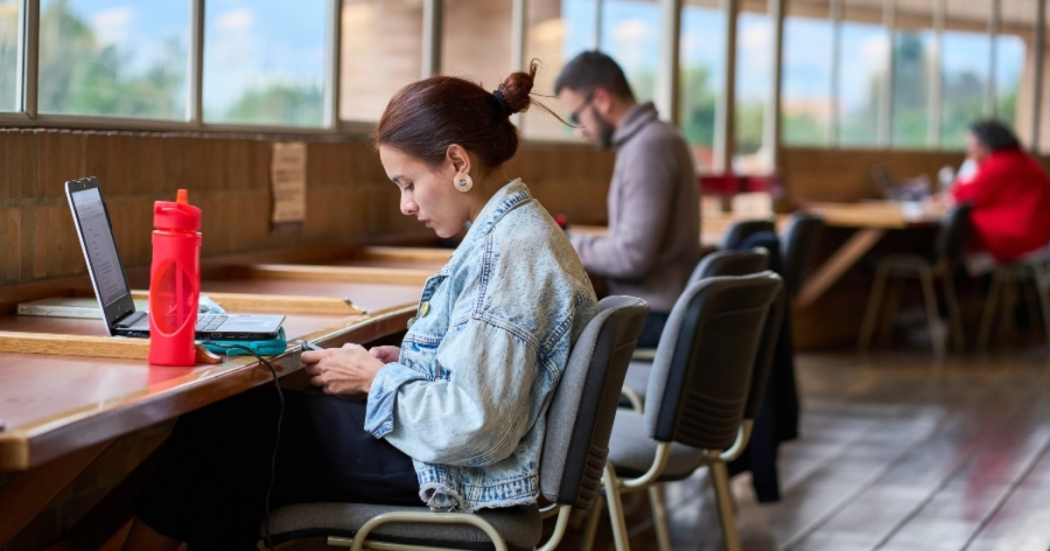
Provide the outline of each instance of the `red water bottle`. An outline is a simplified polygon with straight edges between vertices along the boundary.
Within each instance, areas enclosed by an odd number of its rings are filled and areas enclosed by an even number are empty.
[[[151,364],[171,366],[192,366],[195,362],[195,334],[200,286],[199,254],[201,243],[200,225],[201,209],[188,204],[187,190],[179,189],[176,202],[156,201],[154,207],[154,231],[152,236],[153,252],[149,298],[150,343],[148,359]]]

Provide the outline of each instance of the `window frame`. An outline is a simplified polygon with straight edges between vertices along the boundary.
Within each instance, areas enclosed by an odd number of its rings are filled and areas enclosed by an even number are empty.
[[[0,120],[5,126],[121,130],[224,132],[250,132],[283,135],[367,135],[374,122],[341,119],[339,106],[342,0],[327,0],[326,20],[323,121],[320,126],[307,127],[259,124],[205,123],[202,114],[204,0],[187,0],[191,5],[189,68],[187,91],[187,120],[181,121],[85,115],[45,114],[38,113],[38,81],[40,0],[22,0],[19,34],[21,55],[18,61],[19,110],[0,112]],[[654,0],[660,7],[662,25],[669,27],[662,37],[655,102],[671,123],[679,123],[679,48],[683,0]],[[774,25],[772,89],[765,119],[764,146],[776,156],[783,147],[781,132],[781,85],[783,25],[787,0],[768,0]],[[715,124],[715,171],[729,170],[734,153],[733,132],[735,103],[734,74],[735,48],[727,48],[725,84],[719,95]],[[1039,152],[1042,103],[1044,47],[1046,43],[1046,0],[1038,0],[1035,33],[1031,131],[1028,148]],[[422,78],[440,73],[444,0],[423,0]],[[841,102],[836,66],[841,44],[842,0],[829,0],[829,20],[832,26],[834,48],[830,53],[833,71],[829,100],[832,106],[825,148],[840,148],[837,106]],[[940,123],[943,96],[942,69],[933,72],[929,88],[929,129],[925,150],[943,150]],[[511,57],[507,71],[519,69],[524,62],[527,2],[532,0],[500,0],[512,3]],[[986,32],[992,40],[993,50],[988,62],[990,78],[985,100],[994,112],[998,61],[993,48],[1000,23],[1001,1],[992,0]],[[736,24],[743,0],[720,0],[719,7],[726,14],[726,44],[735,44]],[[937,65],[942,68],[941,42],[945,24],[946,0],[934,0],[934,25]],[[896,0],[882,0],[884,23],[893,37]],[[892,147],[888,116],[874,149],[907,149]],[[600,41],[603,0],[595,0],[595,38]],[[578,139],[524,139],[528,143],[580,144]],[[881,87],[880,105],[892,102],[890,81]],[[889,48],[889,75],[893,75],[895,60]],[[780,161],[774,157],[771,166],[775,171]]]

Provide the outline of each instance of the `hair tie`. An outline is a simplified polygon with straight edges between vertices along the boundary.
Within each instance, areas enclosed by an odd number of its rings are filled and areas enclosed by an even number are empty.
[[[506,100],[504,96],[501,91],[497,89],[492,92],[504,112],[506,116],[510,116],[514,111]]]

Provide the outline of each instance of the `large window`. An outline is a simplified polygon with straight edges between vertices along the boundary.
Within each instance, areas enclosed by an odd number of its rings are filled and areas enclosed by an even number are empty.
[[[995,83],[996,89],[995,114],[998,119],[1015,128],[1026,142],[1030,137],[1030,124],[1024,124],[1019,116],[1018,103],[1026,64],[1029,72],[1034,65],[1029,57],[1033,53],[1035,40],[1034,23],[1037,16],[1038,0],[1000,0],[1000,24],[996,38]],[[1032,80],[1030,73],[1027,79]]]
[[[308,126],[320,126],[323,121],[327,2],[323,0],[299,0],[292,2],[277,0],[208,0],[205,4],[205,30],[203,92],[204,118],[206,122]]]
[[[540,96],[550,96],[554,94],[554,81],[564,65],[579,53],[596,48],[596,0],[531,0],[527,3],[526,26],[525,60],[539,59],[540,63],[534,86],[533,93]],[[573,129],[539,109],[532,109],[522,116],[522,131],[525,136],[536,139],[567,139],[573,135]],[[541,102],[566,117],[556,99],[537,97]]]
[[[21,2],[13,0],[0,0],[0,111],[16,111],[20,106],[20,102],[18,86],[18,62],[20,57],[21,45],[19,41],[19,29],[21,18]]]
[[[765,148],[773,145],[763,143],[764,132],[763,128],[767,105],[771,97],[773,61],[773,23],[766,11],[766,1],[750,3],[744,3],[744,7],[755,11],[745,11],[739,15],[737,24],[735,134],[736,141],[733,162],[734,171],[742,173],[767,172],[771,169],[766,164]]]
[[[788,5],[784,23],[781,104],[781,136],[785,143],[795,145],[819,145],[827,143],[833,107],[832,98],[833,25],[829,19],[829,7],[827,2],[813,2],[791,1]]]
[[[190,25],[189,3],[183,0],[156,0],[147,4],[125,0],[42,0],[40,4],[39,84],[38,109],[43,113],[186,119],[188,42]]]
[[[422,3],[415,0],[343,0],[341,15],[340,100],[340,115],[344,120],[377,121],[393,94],[400,88],[421,78],[422,64],[422,32],[423,28]]]
[[[660,25],[660,4],[654,0],[603,0],[600,43],[601,50],[613,57],[623,68],[636,99],[641,102],[654,100],[655,85],[660,52],[659,47]]]
[[[681,19],[679,99],[680,127],[692,150],[695,165],[700,170],[711,170],[714,165],[714,142],[718,96],[724,85],[725,73],[725,15],[718,7],[717,0],[687,0],[682,7]]]
[[[886,28],[882,24],[882,2],[869,0],[845,0],[844,14],[841,26],[841,43],[838,57],[839,131],[839,144],[851,146],[875,146],[878,142],[880,117],[889,115],[881,112],[882,94],[889,67],[889,38]]]
[[[988,21],[991,13],[991,0],[947,0],[946,27],[943,38],[942,58],[943,97],[942,102],[942,146],[951,149],[957,149],[965,145],[965,135],[970,124],[985,117],[985,103],[990,79],[991,40],[987,32]]]
[[[916,2],[900,5],[896,14],[895,31],[893,46],[892,130],[891,143],[897,147],[920,148],[929,144],[929,113],[931,73],[937,70],[932,0],[921,0]]]
[[[447,0],[444,4],[444,21],[442,37],[442,73],[462,77],[477,82],[489,90],[493,90],[513,71],[520,70],[519,64],[511,59],[512,52],[511,43],[512,3],[508,1],[474,0]]]

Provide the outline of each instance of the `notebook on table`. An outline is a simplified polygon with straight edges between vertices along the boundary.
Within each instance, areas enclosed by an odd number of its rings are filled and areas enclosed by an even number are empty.
[[[90,177],[66,182],[66,192],[89,273],[109,336],[148,337],[150,329],[147,312],[136,309],[117,250],[108,211],[102,198],[97,178]],[[195,337],[200,340],[265,340],[277,337],[285,317],[280,315],[248,314],[199,314]]]

